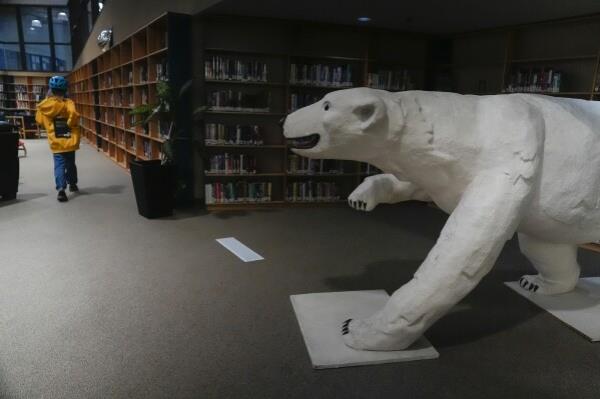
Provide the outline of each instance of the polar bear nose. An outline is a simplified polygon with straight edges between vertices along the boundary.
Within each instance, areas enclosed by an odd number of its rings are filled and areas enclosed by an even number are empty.
[[[285,121],[287,117],[288,116],[285,116],[279,120],[279,125],[283,128]]]

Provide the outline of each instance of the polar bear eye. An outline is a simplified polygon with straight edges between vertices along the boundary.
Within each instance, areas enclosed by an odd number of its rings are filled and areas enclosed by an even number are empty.
[[[325,111],[328,111],[330,107],[330,103],[329,102],[325,102],[323,107]]]

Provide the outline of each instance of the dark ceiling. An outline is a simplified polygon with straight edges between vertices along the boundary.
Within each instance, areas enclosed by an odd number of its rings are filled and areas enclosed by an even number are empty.
[[[292,0],[224,0],[209,9],[210,13],[270,17],[355,25],[359,16],[367,16],[373,19],[368,25],[378,27],[429,33],[453,33],[584,15],[600,12],[600,0],[507,0],[501,1],[479,0]]]

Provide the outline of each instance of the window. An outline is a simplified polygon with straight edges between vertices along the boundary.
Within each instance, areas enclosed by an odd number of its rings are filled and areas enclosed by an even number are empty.
[[[71,45],[55,45],[55,71],[70,71],[72,68],[72,64]]]
[[[15,70],[22,69],[21,64],[21,56],[18,44],[10,44],[0,43],[0,70]]]
[[[14,42],[18,43],[19,40],[18,36],[18,32],[16,14],[16,7],[0,7],[0,41],[5,42]]]
[[[24,42],[46,43],[50,42],[49,31],[48,12],[46,7],[21,7],[21,16]]]
[[[41,44],[26,44],[25,46],[26,66],[28,70],[37,71],[49,71],[53,70],[52,66],[50,46]]]
[[[92,6],[92,0],[88,0],[87,3],[86,7],[88,23],[87,22],[88,29],[88,33],[92,31],[94,21],[93,17]]]
[[[0,70],[8,70],[21,69],[21,56],[19,42],[17,23],[17,11],[16,7],[0,7]]]
[[[71,39],[70,34],[69,20],[68,11],[66,8],[52,8],[52,17],[53,27],[54,41],[57,43],[70,43]]]
[[[41,6],[10,6],[0,5],[0,70],[60,71],[67,72],[72,69],[71,39],[68,8],[63,7]],[[21,32],[19,32],[19,17],[20,21]]]

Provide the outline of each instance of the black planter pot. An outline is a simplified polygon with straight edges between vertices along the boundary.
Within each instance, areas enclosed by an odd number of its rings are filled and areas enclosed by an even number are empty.
[[[162,165],[160,160],[144,161],[135,160],[130,163],[130,170],[139,214],[147,218],[158,218],[172,215],[174,206],[174,189],[175,189],[173,168],[170,164]]]
[[[18,145],[19,135],[15,131],[15,127],[8,124],[0,123],[0,200],[10,200],[15,199],[18,190],[19,170]]]

